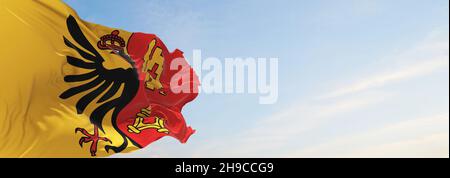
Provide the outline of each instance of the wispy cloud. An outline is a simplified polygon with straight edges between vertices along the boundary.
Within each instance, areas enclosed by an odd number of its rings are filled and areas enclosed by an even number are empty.
[[[377,74],[371,76],[367,76],[357,81],[340,87],[319,97],[319,99],[323,99],[332,98],[369,90],[375,88],[381,87],[388,84],[429,74],[442,69],[448,69],[449,63],[449,43],[448,38],[436,41],[434,40],[427,41],[416,46],[412,49],[392,57],[387,57],[396,63],[388,64],[394,66],[387,66],[390,68],[394,67],[396,69],[391,69],[387,71],[381,71]]]
[[[168,47],[173,50],[170,46],[175,46],[183,49],[200,37],[206,27],[202,18],[202,14],[189,8],[189,2],[180,1],[176,3],[163,1],[145,1],[134,7],[134,12],[133,19],[131,21],[135,27],[144,32],[150,32],[154,33],[164,40]]]
[[[378,107],[384,103],[389,102],[396,95],[382,90],[387,87],[403,81],[413,81],[420,77],[431,75],[436,72],[448,70],[449,58],[448,32],[432,32],[426,39],[409,49],[383,58],[378,66],[366,66],[376,69],[374,73],[345,81],[339,83],[345,84],[337,86],[330,90],[307,99],[293,103],[288,107],[264,118],[259,119],[254,125],[249,125],[246,130],[230,135],[225,135],[217,138],[183,146],[184,150],[181,154],[171,142],[160,142],[152,144],[149,148],[133,154],[117,155],[126,157],[139,155],[141,157],[155,156],[168,157],[269,157],[279,156],[284,157],[425,157],[448,157],[448,110],[440,114],[424,118],[405,118],[388,122],[378,128],[363,132],[351,132],[347,134],[335,135],[322,141],[305,144],[292,142],[305,142],[301,139],[313,138],[330,122],[337,122],[344,117],[353,114],[364,119],[364,109]],[[179,47],[187,46],[203,32],[206,27],[201,13],[184,9],[183,4],[169,8],[165,2],[150,1],[137,7],[134,22],[138,22],[142,31],[152,31],[164,38],[171,38],[165,42],[175,44]],[[363,6],[369,1],[365,2],[356,6]],[[365,7],[373,8],[372,3]]]
[[[216,143],[208,143],[208,146],[202,147],[193,154],[197,157],[214,157],[217,153],[221,153],[220,156],[229,157],[237,156],[250,157],[273,156],[273,154],[263,154],[271,151],[283,148],[293,140],[298,140],[299,136],[316,128],[337,116],[352,112],[361,108],[376,104],[381,102],[389,96],[382,94],[377,94],[379,95],[356,98],[349,98],[335,102],[325,103],[320,103],[306,102],[292,107],[261,120],[258,124],[241,133],[222,139]]]
[[[323,99],[337,97],[345,95],[363,91],[378,87],[381,87],[390,83],[405,80],[416,77],[424,75],[429,74],[439,69],[448,68],[449,63],[448,56],[443,56],[437,58],[426,61],[423,61],[403,68],[399,70],[393,71],[389,73],[384,73],[375,75],[349,85],[326,94],[320,97]]]
[[[300,157],[448,157],[449,139],[449,114],[445,113],[423,118],[419,118],[386,125],[380,128],[346,136],[338,137],[337,139],[315,146],[288,153],[287,156]]]
[[[392,93],[381,92],[377,90],[401,81],[410,81],[417,82],[417,78],[441,70],[448,70],[448,46],[440,40],[429,40],[425,43],[421,43],[412,49],[390,58],[389,62],[401,66],[392,68],[389,64],[384,68],[380,68],[378,72],[348,86],[338,87],[331,92],[323,94],[319,97],[293,104],[289,107],[264,119],[245,131],[202,146],[193,153],[193,157],[233,157],[237,156],[248,157],[271,157],[275,156],[288,157],[448,157],[448,123],[449,119],[448,110],[441,111],[445,114],[439,114],[424,118],[399,118],[389,122],[377,129],[370,128],[368,132],[353,132],[349,135],[337,135],[330,140],[311,145],[293,144],[301,138],[314,137],[315,130],[325,126],[329,122],[335,122],[343,116],[353,113],[359,113],[360,117],[365,118],[360,111],[372,107],[379,107],[394,97]],[[359,95],[349,95],[357,93]]]

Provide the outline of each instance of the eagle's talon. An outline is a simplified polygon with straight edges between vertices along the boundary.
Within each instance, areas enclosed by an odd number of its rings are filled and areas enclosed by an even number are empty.
[[[82,128],[76,128],[75,131],[75,133],[80,132],[81,132]]]
[[[83,143],[84,143],[88,142],[86,141],[87,137],[81,137],[79,140],[79,144],[81,148],[83,147]]]
[[[98,127],[94,125],[94,132],[95,133],[91,134],[89,132],[82,128],[76,128],[75,130],[76,134],[77,132],[81,132],[84,136],[80,138],[79,143],[80,146],[83,147],[83,143],[87,143],[92,142],[91,145],[90,150],[91,156],[96,156],[97,149],[98,143],[100,140],[103,141],[108,142],[112,144],[112,141],[109,139],[105,137],[100,137],[98,131]]]

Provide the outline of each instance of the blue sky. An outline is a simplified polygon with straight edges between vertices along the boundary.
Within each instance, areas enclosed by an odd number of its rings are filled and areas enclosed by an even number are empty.
[[[182,111],[188,121],[197,131],[186,144],[179,144],[175,139],[165,138],[138,152],[117,156],[124,157],[332,157],[449,157],[449,141],[449,2],[445,0],[338,0],[299,1],[295,0],[269,1],[265,0],[228,0],[219,1],[197,0],[146,1],[104,0],[65,0],[85,20],[130,31],[158,34],[170,49],[180,48],[191,59],[193,49],[201,49],[203,57],[217,57],[222,59],[228,57],[279,57],[279,101],[272,105],[258,105],[258,96],[249,94],[222,95],[218,94],[202,94]]]

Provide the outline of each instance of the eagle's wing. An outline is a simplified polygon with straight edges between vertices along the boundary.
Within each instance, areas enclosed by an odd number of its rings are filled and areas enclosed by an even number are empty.
[[[92,89],[94,89],[77,100],[76,107],[78,114],[84,113],[85,109],[90,103],[95,102],[100,104],[90,115],[90,121],[102,130],[102,121],[106,113],[114,109],[113,119],[113,123],[118,114],[133,98],[137,92],[139,83],[136,69],[135,69],[133,63],[131,68],[127,69],[120,68],[114,69],[106,69],[103,65],[104,59],[89,42],[81,30],[77,22],[73,16],[69,16],[67,20],[67,26],[71,36],[81,48],[74,44],[65,37],[64,36],[64,41],[67,46],[77,51],[84,60],[71,56],[67,56],[67,61],[71,66],[90,70],[90,72],[78,75],[68,75],[64,77],[64,82],[84,82],[83,84],[69,89],[64,92],[60,95],[60,98],[65,99]],[[111,98],[119,93],[118,97],[113,99]],[[98,98],[101,94],[102,96]]]

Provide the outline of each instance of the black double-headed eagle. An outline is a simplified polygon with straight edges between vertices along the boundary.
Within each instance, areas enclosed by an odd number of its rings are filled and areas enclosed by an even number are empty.
[[[122,136],[124,141],[121,145],[117,147],[109,145],[105,147],[106,151],[111,150],[116,152],[120,152],[126,148],[128,144],[124,134],[120,131],[116,123],[118,115],[123,108],[134,98],[138,90],[139,85],[138,74],[134,64],[133,60],[122,51],[117,51],[113,50],[113,53],[121,56],[120,60],[124,60],[129,63],[131,67],[126,69],[123,68],[109,69],[104,66],[105,59],[91,44],[83,33],[75,18],[71,15],[66,19],[67,27],[73,41],[70,40],[64,36],[64,43],[69,47],[73,49],[80,55],[82,59],[72,56],[67,56],[67,62],[72,66],[88,70],[90,72],[76,75],[68,75],[64,77],[64,81],[70,83],[83,83],[63,92],[59,97],[63,99],[67,99],[77,95],[84,94],[76,103],[76,109],[78,114],[88,114],[91,123],[94,125],[94,134],[88,134],[80,139],[80,145],[95,140],[99,141],[98,129],[104,132],[102,124],[106,114],[112,110],[111,122],[113,126]],[[96,102],[99,106],[94,109],[90,114],[85,112],[88,105]],[[88,132],[80,127],[75,131]],[[91,152],[95,157],[96,147],[93,151],[91,147]],[[110,141],[104,138],[104,141]]]

